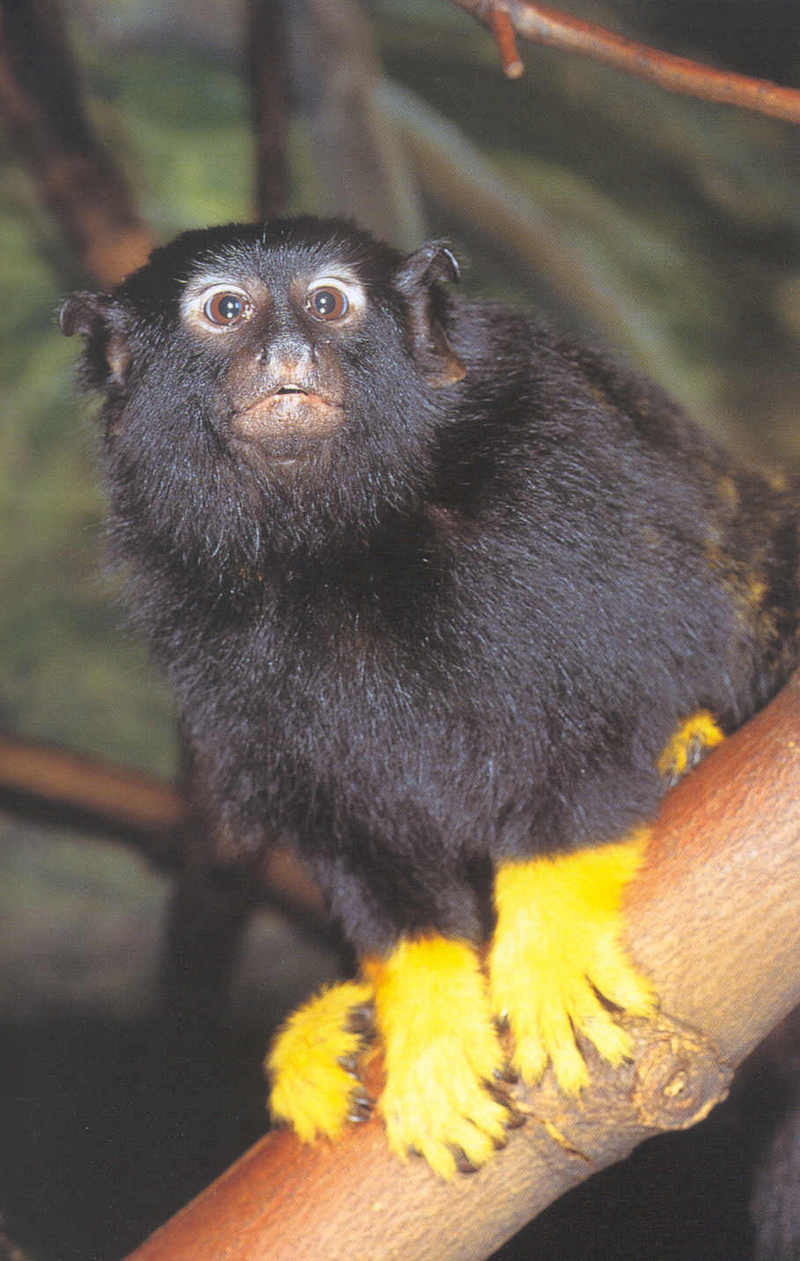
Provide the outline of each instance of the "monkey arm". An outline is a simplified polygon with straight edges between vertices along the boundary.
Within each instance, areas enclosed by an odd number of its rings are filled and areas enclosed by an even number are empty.
[[[484,1086],[503,1076],[504,1053],[492,1017],[477,950],[466,942],[431,936],[423,939],[402,941],[387,958],[365,961],[365,972],[374,986],[377,1028],[383,1047],[386,1082],[379,1104],[391,1149],[404,1158],[410,1150],[421,1154],[442,1177],[451,1177],[459,1167],[478,1168],[506,1141],[506,1126],[514,1121],[511,1112]]]
[[[625,840],[564,855],[503,864],[497,873],[495,890],[498,918],[489,957],[489,982],[493,1009],[509,1022],[513,1035],[512,1066],[526,1082],[539,1082],[549,1062],[563,1091],[576,1095],[589,1084],[589,1073],[575,1035],[589,1040],[606,1061],[618,1067],[630,1053],[630,1038],[606,1008],[599,996],[630,1015],[651,1016],[656,1008],[650,982],[638,973],[623,947],[625,894],[645,860],[649,829],[642,827]]]
[[[658,998],[647,977],[639,971],[625,948],[625,908],[628,892],[647,859],[650,828],[642,824],[617,842],[557,855],[500,864],[494,881],[497,922],[488,959],[489,985],[493,1011],[509,1023],[513,1036],[512,1066],[527,1083],[538,1083],[550,1063],[560,1087],[568,1094],[577,1095],[589,1084],[589,1073],[579,1042],[586,1039],[607,1062],[617,1067],[629,1056],[632,1044],[629,1036],[608,1009],[607,1004],[630,1016],[653,1016]],[[707,711],[696,711],[679,726],[661,754],[657,767],[665,782],[674,784],[723,738],[723,732]]]
[[[561,1194],[596,1171],[626,1156],[638,1142],[658,1131],[692,1125],[724,1096],[730,1071],[800,999],[800,921],[796,912],[800,881],[800,675],[779,696],[668,796],[653,829],[647,863],[628,892],[626,919],[632,954],[655,983],[664,1011],[703,1032],[697,1033],[669,1019],[633,1025],[634,1061],[615,1072],[592,1057],[591,1083],[578,1105],[558,1094],[548,1076],[536,1089],[520,1091],[519,1104],[547,1123],[516,1130],[505,1149],[473,1178],[446,1183],[434,1177],[423,1161],[401,1166],[389,1152],[378,1121],[350,1129],[336,1145],[301,1145],[289,1131],[268,1135],[204,1193],[133,1253],[128,1261],[209,1261],[223,1241],[230,1261],[278,1261],[306,1254],[322,1261],[361,1254],[382,1261],[414,1254],[421,1261],[455,1261],[466,1256],[487,1255]]]

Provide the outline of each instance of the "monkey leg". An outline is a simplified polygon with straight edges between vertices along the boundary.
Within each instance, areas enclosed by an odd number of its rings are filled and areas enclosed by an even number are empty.
[[[640,829],[623,841],[565,855],[502,864],[495,875],[497,923],[489,956],[490,995],[494,1012],[509,1021],[516,1042],[512,1065],[530,1083],[538,1080],[550,1062],[558,1082],[567,1093],[576,1094],[589,1081],[586,1065],[576,1041],[576,1034],[589,1040],[604,1059],[617,1066],[629,1053],[630,1041],[609,1010],[608,1004],[630,1014],[646,1016],[654,1010],[655,998],[649,982],[635,970],[623,947],[623,894],[640,867],[647,841],[647,829]],[[666,781],[674,784],[725,737],[709,711],[700,710],[687,717],[677,728],[658,760],[657,769]]]
[[[376,1024],[384,1045],[386,1084],[379,1105],[392,1149],[404,1159],[411,1150],[423,1156],[437,1173],[448,1179],[461,1167],[479,1167],[503,1141],[514,1116],[491,1085],[503,1074],[504,1059],[491,1011],[478,955],[469,943],[434,936],[426,939],[402,940],[386,959],[371,958],[364,963],[364,973],[374,987]]]
[[[358,1077],[357,1064],[371,1032],[373,992],[368,983],[352,981],[338,984],[324,990],[296,1010],[278,1033],[265,1062],[265,1069],[271,1082],[269,1104],[273,1119],[290,1123],[302,1140],[310,1141],[319,1136],[335,1137],[347,1122],[364,1119],[370,1112],[370,1103]]]
[[[495,1014],[509,1022],[514,1039],[513,1067],[529,1083],[538,1081],[549,1062],[563,1091],[576,1095],[589,1080],[586,1065],[576,1041],[576,1034],[588,1039],[605,1059],[618,1066],[630,1051],[630,1039],[610,1012],[607,1004],[634,1015],[649,1015],[655,1007],[651,984],[635,970],[622,945],[622,900],[625,889],[639,869],[648,838],[645,828],[624,841],[570,854],[502,864],[494,877],[497,924],[488,960],[491,1003]]]

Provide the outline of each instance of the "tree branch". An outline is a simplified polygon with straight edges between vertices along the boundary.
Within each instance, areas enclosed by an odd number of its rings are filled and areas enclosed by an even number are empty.
[[[472,1261],[488,1255],[557,1197],[598,1170],[626,1156],[641,1140],[661,1130],[684,1128],[700,1120],[724,1095],[732,1069],[800,999],[800,739],[800,674],[772,704],[716,751],[666,799],[654,830],[648,865],[632,890],[628,908],[630,944],[637,961],[652,976],[668,1016],[631,1026],[637,1048],[633,1061],[615,1073],[591,1058],[592,1086],[577,1103],[562,1099],[548,1076],[538,1089],[520,1090],[519,1103],[531,1118],[492,1162],[474,1176],[443,1184],[418,1160],[404,1166],[388,1153],[379,1120],[352,1129],[340,1143],[303,1147],[286,1131],[267,1135],[216,1182],[132,1254],[130,1261],[287,1261],[302,1255],[328,1261],[365,1256],[377,1261]]]
[[[186,834],[199,826],[186,799],[173,785],[148,775],[94,757],[0,733],[0,807],[39,822],[76,828],[91,836],[112,837],[130,845],[157,867],[173,872],[186,866]],[[321,896],[296,857],[283,847],[271,848],[254,877],[264,895],[304,919],[321,916]]]
[[[284,0],[246,0],[246,55],[255,146],[255,204],[257,217],[263,221],[285,213],[289,189],[289,167],[286,149],[288,122],[288,92],[286,18]]]
[[[743,108],[800,124],[800,91],[732,72],[722,71],[686,58],[668,54],[605,29],[527,0],[451,0],[457,5],[488,26],[497,39],[506,75],[517,78],[523,68],[513,44],[513,32],[535,43],[581,54],[657,83],[666,90]]]
[[[426,234],[424,209],[413,174],[392,120],[380,111],[375,97],[380,85],[380,66],[372,26],[355,0],[293,0],[286,13],[293,90],[297,116],[308,136],[316,174],[312,186],[306,186],[305,194],[318,213],[350,216],[381,238],[389,241],[412,250]]]
[[[512,79],[521,77],[524,72],[524,65],[518,53],[514,28],[506,8],[496,3],[490,3],[486,19],[497,44],[504,72],[507,77]]]

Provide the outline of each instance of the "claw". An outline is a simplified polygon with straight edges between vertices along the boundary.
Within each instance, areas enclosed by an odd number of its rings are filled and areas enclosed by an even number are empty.
[[[516,1083],[519,1079],[516,1073],[502,1074],[494,1073],[495,1081],[484,1081],[484,1087],[493,1099],[505,1109],[505,1114],[503,1121],[506,1132],[515,1130],[526,1123],[527,1117],[517,1109],[512,1099],[503,1086],[497,1083],[510,1080],[511,1084]],[[499,1149],[506,1145],[507,1137],[500,1138],[494,1135],[495,1147]]]
[[[457,1172],[464,1175],[468,1175],[475,1174],[478,1170],[478,1166],[472,1163],[461,1149],[452,1149],[452,1152]]]
[[[508,1064],[499,1069],[495,1070],[494,1075],[495,1080],[511,1086],[519,1084],[519,1074]]]
[[[344,1069],[346,1073],[356,1081],[360,1080],[358,1069],[358,1058],[356,1054],[349,1054],[337,1057],[337,1063]]]
[[[512,1105],[509,1109],[509,1118],[506,1122],[507,1128],[512,1131],[521,1128],[527,1123],[528,1117]]]
[[[366,1041],[375,1036],[374,1021],[375,1015],[374,1006],[371,1002],[351,1008],[345,1025],[348,1032],[361,1036]]]
[[[371,1116],[373,1108],[373,1101],[364,1093],[357,1093],[351,1096],[350,1107],[347,1120],[355,1124],[359,1124],[368,1120]]]

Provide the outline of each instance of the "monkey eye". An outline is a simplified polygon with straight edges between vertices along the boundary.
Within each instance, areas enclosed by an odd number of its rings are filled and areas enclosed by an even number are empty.
[[[349,312],[350,304],[347,294],[341,289],[329,283],[324,283],[315,287],[308,292],[305,302],[305,308],[314,318],[323,321],[334,321],[342,318]]]
[[[203,314],[210,323],[219,328],[236,326],[251,315],[251,305],[244,294],[230,290],[220,289],[211,293],[207,298],[203,306]]]

